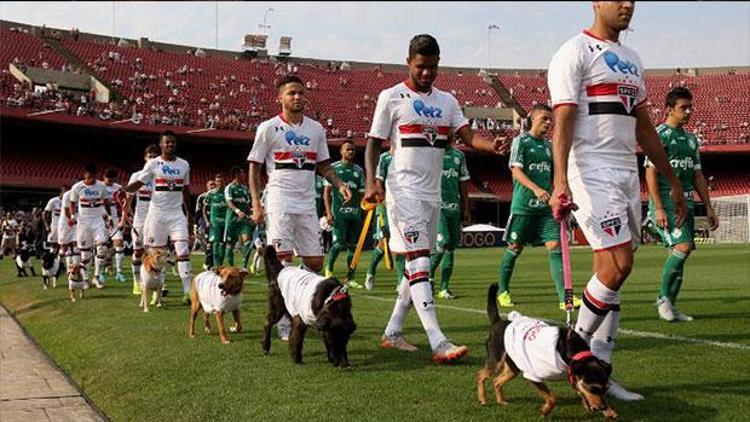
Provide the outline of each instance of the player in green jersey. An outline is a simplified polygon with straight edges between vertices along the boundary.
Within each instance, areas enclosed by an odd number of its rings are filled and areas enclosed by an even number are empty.
[[[388,219],[385,204],[381,203],[375,210],[375,220],[371,223],[373,227],[373,233],[372,237],[377,242],[371,254],[371,258],[367,273],[365,280],[365,288],[370,291],[374,288],[376,269],[384,256],[385,252],[383,244],[389,237],[388,228]],[[377,170],[375,182],[385,189],[385,181],[392,158],[391,151],[387,151],[380,154]],[[402,258],[399,265],[399,258],[396,256],[396,267],[401,269],[398,280],[400,280],[403,271],[404,259]]]
[[[666,110],[668,114],[665,122],[657,127],[657,132],[665,149],[668,159],[675,174],[680,181],[685,194],[688,212],[684,224],[680,227],[675,226],[676,214],[670,194],[670,185],[646,157],[646,179],[650,197],[647,223],[659,236],[665,246],[671,248],[671,252],[663,268],[661,285],[656,304],[660,318],[668,321],[691,321],[693,318],[681,312],[675,305],[683,280],[683,270],[685,262],[694,248],[694,201],[693,192],[696,191],[706,208],[710,231],[718,227],[719,222],[711,203],[706,181],[702,173],[698,142],[695,136],[684,129],[692,113],[692,95],[686,87],[676,87],[666,95]]]
[[[513,178],[513,192],[510,217],[507,225],[504,238],[508,244],[499,266],[498,299],[499,305],[505,307],[515,306],[511,299],[509,286],[515,263],[527,243],[536,246],[544,244],[549,254],[550,272],[557,291],[560,309],[564,309],[564,288],[562,258],[560,247],[560,224],[554,220],[548,203],[552,189],[552,153],[551,142],[545,138],[552,126],[552,109],[545,104],[535,104],[528,115],[531,122],[529,131],[519,135],[512,142],[509,164]],[[580,300],[574,296],[574,305],[577,309],[580,305]]]
[[[208,235],[208,242],[213,251],[213,267],[217,268],[223,264],[224,260],[224,248],[223,237],[225,226],[227,207],[224,194],[224,175],[220,173],[215,176],[215,188],[207,193],[205,200],[204,217],[207,222]]]
[[[455,299],[455,297],[448,289],[453,270],[454,258],[454,252],[460,241],[461,236],[462,222],[468,223],[470,219],[468,203],[468,182],[470,178],[464,153],[453,147],[446,150],[443,161],[441,188],[441,207],[436,246],[430,257],[430,279],[432,280],[439,264],[441,268],[441,282],[440,289],[437,294],[437,298],[448,299]]]
[[[347,267],[351,264],[362,225],[362,211],[360,205],[362,194],[364,190],[364,170],[353,162],[355,152],[352,140],[345,140],[341,147],[341,160],[331,165],[340,180],[348,186],[352,194],[352,198],[345,203],[339,191],[334,191],[330,183],[326,181],[324,191],[324,199],[326,211],[326,217],[333,228],[333,244],[329,252],[325,270],[325,277],[331,277],[336,259],[342,250],[348,249],[347,262]],[[349,287],[362,288],[360,284],[352,280],[347,280]]]
[[[203,269],[207,270],[213,266],[213,251],[208,240],[208,236],[207,227],[208,223],[205,199],[207,194],[212,190],[215,189],[215,181],[212,179],[207,181],[206,186],[206,191],[199,195],[196,201],[195,217],[196,225],[196,238],[200,238],[205,246],[205,253]]]
[[[321,242],[323,246],[323,250],[326,254],[330,249],[332,245],[332,238],[331,227],[326,223],[327,227],[323,228],[322,219],[326,218],[326,211],[323,196],[324,195],[325,179],[317,173],[315,177],[316,201],[316,211],[318,220],[321,222]]]
[[[231,168],[230,173],[234,178],[232,182],[228,184],[224,190],[225,200],[227,205],[225,227],[223,240],[225,245],[225,254],[228,265],[234,266],[234,245],[238,242],[238,236],[242,243],[242,268],[246,268],[249,257],[252,247],[252,236],[254,228],[251,218],[251,204],[249,190],[243,183],[247,178],[246,172],[242,166],[236,165]]]

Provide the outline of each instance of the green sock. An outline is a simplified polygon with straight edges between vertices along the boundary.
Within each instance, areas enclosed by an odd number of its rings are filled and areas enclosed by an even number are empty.
[[[435,251],[431,253],[430,258],[430,279],[434,279],[435,273],[443,258],[444,252],[441,252]]]
[[[686,259],[688,258],[687,254],[682,261],[677,269],[678,274],[669,289],[669,294],[670,300],[674,306],[676,302],[682,285],[683,279],[684,266]]]
[[[499,271],[498,292],[501,293],[509,290],[510,279],[512,275],[516,259],[517,259],[517,254],[510,249],[506,249],[500,264]]]
[[[681,272],[681,268],[687,255],[673,249],[669,257],[665,262],[662,273],[662,279],[659,297],[671,297],[670,293],[671,289]]]
[[[223,264],[224,260],[224,245],[218,241],[213,244],[213,264],[216,269]]]
[[[253,244],[251,240],[248,240],[243,244],[242,249],[243,253],[242,258],[242,268],[247,268],[247,267],[251,252],[252,252],[253,248],[252,249]]]
[[[225,257],[227,262],[229,266],[234,266],[234,250],[233,245],[226,245],[225,252]]]
[[[560,248],[556,248],[556,249],[549,251],[549,259],[550,271],[557,293],[559,301],[564,302],[565,298],[564,278],[563,271],[562,254]]]
[[[341,243],[334,243],[331,247],[326,264],[326,271],[332,272],[336,261],[341,250]]]
[[[397,286],[398,286],[403,278],[404,274],[405,266],[405,256],[403,255],[397,255],[395,261],[395,265],[397,276]]]
[[[441,290],[448,290],[453,269],[454,259],[454,251],[445,250],[444,254],[444,258],[442,259],[441,270]]]
[[[350,267],[351,269],[351,264],[353,260],[354,256],[354,248],[356,248],[356,245],[353,247],[348,248],[347,259],[347,271]],[[356,272],[356,270],[352,272],[352,279],[353,279]]]
[[[375,276],[377,267],[384,256],[384,252],[379,246],[372,250],[370,263],[368,269],[368,274]]]

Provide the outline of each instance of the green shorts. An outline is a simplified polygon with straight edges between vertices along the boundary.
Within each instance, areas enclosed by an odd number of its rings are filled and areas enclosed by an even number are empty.
[[[676,216],[671,207],[665,207],[665,211],[667,215],[668,223],[668,228],[664,229],[657,226],[655,221],[655,213],[651,204],[649,204],[648,220],[648,224],[651,228],[660,237],[662,242],[665,247],[670,247],[682,243],[693,243],[694,239],[694,209],[688,206],[688,213],[685,221],[682,227],[675,227],[675,222]]]
[[[554,220],[551,213],[545,213],[534,215],[517,215],[511,214],[509,218],[504,236],[504,240],[510,244],[527,245],[538,246],[550,241],[560,241],[560,226],[558,222]]]
[[[362,226],[362,219],[360,215],[351,213],[353,214],[334,214],[334,218],[332,230],[332,243],[343,243],[352,248],[356,247]]]
[[[443,210],[440,214],[438,225],[438,232],[437,236],[436,249],[438,252],[442,252],[446,250],[451,251],[455,250],[457,248],[461,238],[462,229],[461,212],[459,211],[449,211]]]
[[[208,230],[209,235],[208,240],[211,243],[217,242],[221,242],[223,238],[225,229],[225,219],[216,220],[212,219],[210,221],[210,227]]]
[[[225,243],[235,244],[240,237],[244,235],[251,240],[253,236],[254,226],[249,216],[246,219],[240,220],[235,218],[227,219],[223,238]]]

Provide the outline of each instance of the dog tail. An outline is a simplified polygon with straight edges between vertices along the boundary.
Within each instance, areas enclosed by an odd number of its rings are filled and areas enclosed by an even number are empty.
[[[279,273],[280,273],[283,267],[277,256],[274,246],[268,245],[263,250],[263,255],[267,280],[269,284],[275,282]]]
[[[487,312],[491,325],[501,320],[498,310],[497,303],[497,297],[498,287],[497,283],[493,283],[488,287],[487,300]]]

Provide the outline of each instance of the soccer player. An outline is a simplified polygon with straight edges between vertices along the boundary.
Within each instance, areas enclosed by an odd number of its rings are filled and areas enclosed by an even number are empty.
[[[550,272],[558,295],[560,309],[565,309],[565,297],[560,239],[560,223],[554,219],[548,203],[552,186],[552,144],[546,137],[552,126],[552,109],[544,104],[535,104],[529,112],[530,129],[516,137],[512,142],[509,164],[513,178],[513,193],[510,216],[506,228],[504,240],[509,244],[499,265],[498,304],[503,307],[514,307],[510,294],[510,283],[515,263],[527,243],[536,246],[544,244],[548,252]],[[574,297],[574,304],[576,308],[580,307],[580,299]]]
[[[374,289],[376,270],[378,265],[384,256],[385,252],[384,242],[390,237],[388,233],[388,218],[385,204],[381,203],[376,207],[375,216],[376,220],[372,223],[373,227],[373,238],[377,243],[371,254],[371,259],[365,280],[365,289],[370,290]],[[375,183],[380,185],[383,190],[389,167],[392,160],[392,155],[390,151],[386,151],[380,154],[375,179]],[[396,257],[397,276],[397,280],[401,280],[403,273],[403,267],[404,261],[403,256]]]
[[[76,241],[81,253],[81,262],[84,268],[84,278],[88,278],[88,266],[95,246],[94,277],[91,283],[99,289],[104,288],[104,278],[103,274],[104,260],[107,253],[108,229],[112,227],[111,212],[109,198],[106,186],[103,182],[96,179],[96,166],[92,164],[87,164],[84,169],[83,180],[76,183],[71,189],[70,200],[68,205],[72,222],[77,222]],[[76,213],[76,204],[78,209]]]
[[[452,132],[468,146],[499,154],[503,148],[499,140],[492,141],[481,137],[475,137],[456,99],[450,94],[433,87],[433,82],[437,76],[440,50],[437,41],[430,35],[422,34],[414,37],[410,42],[408,56],[409,76],[407,80],[381,92],[378,98],[366,149],[367,192],[365,199],[371,202],[379,202],[384,196],[389,219],[390,245],[392,253],[406,255],[406,266],[398,297],[382,340],[382,347],[413,351],[417,348],[406,341],[400,331],[412,301],[428,337],[434,362],[451,362],[462,358],[468,354],[467,347],[453,345],[442,332],[437,320],[429,277],[430,263],[429,255],[434,246],[440,209],[440,177],[445,150],[449,143],[448,135]],[[389,139],[394,148],[385,191],[381,185],[374,183],[381,142]]]
[[[15,252],[17,244],[17,238],[19,230],[20,230],[18,221],[14,217],[12,212],[8,211],[2,223],[2,240],[0,244],[0,249],[4,257],[7,250]]]
[[[65,184],[61,189],[59,194],[49,200],[44,209],[43,214],[43,221],[45,230],[48,234],[47,239],[47,246],[52,253],[58,253],[62,258],[58,242],[57,230],[62,208],[62,195],[71,188]]]
[[[72,217],[69,206],[71,190],[69,187],[63,194],[61,198],[61,203],[62,209],[61,216],[56,227],[57,233],[57,240],[60,247],[60,251],[65,255],[65,264],[68,269],[73,263],[80,263],[80,251],[77,247],[76,239],[77,225]]]
[[[252,249],[252,236],[254,229],[251,217],[251,209],[250,198],[248,190],[244,183],[247,179],[247,174],[242,166],[237,165],[230,168],[230,174],[234,177],[233,181],[228,184],[224,190],[225,200],[227,208],[225,212],[226,216],[225,221],[225,229],[223,239],[226,246],[225,254],[228,265],[234,266],[234,245],[238,242],[238,236],[242,243],[242,268],[247,268],[248,259]]]
[[[225,186],[224,175],[220,173],[215,175],[213,183],[214,189],[207,192],[204,201],[203,215],[208,229],[208,247],[213,251],[212,256],[213,268],[217,268],[224,264],[224,253],[225,249],[223,241],[227,214],[227,206],[224,192]]]
[[[120,219],[118,207],[114,200],[114,198],[122,188],[121,184],[116,183],[117,171],[114,169],[107,169],[105,172],[104,183],[107,188],[108,198],[111,205],[111,213],[113,228],[116,231],[110,236],[115,250],[115,267],[116,273],[115,278],[117,282],[125,282],[125,277],[122,271],[122,263],[124,256],[123,228],[125,223],[125,219]]]
[[[441,205],[436,246],[430,257],[430,279],[433,279],[437,267],[441,265],[441,284],[437,297],[443,299],[455,299],[454,295],[448,290],[453,269],[454,261],[454,251],[458,246],[461,236],[462,222],[467,224],[470,220],[470,214],[468,204],[468,182],[470,178],[464,153],[450,146],[446,151],[443,160],[441,183]]]
[[[150,202],[153,191],[153,182],[149,181],[133,193],[127,193],[127,198],[123,213],[122,219],[126,222],[129,218],[131,210],[135,198],[135,211],[133,217],[131,231],[131,236],[133,247],[133,255],[131,261],[131,268],[133,276],[133,295],[141,295],[141,287],[140,268],[144,251],[144,224],[149,211]],[[144,150],[144,162],[157,158],[161,153],[159,146],[155,144],[151,144]],[[142,171],[136,171],[130,177],[128,184],[129,185],[137,181]]]
[[[340,147],[341,160],[333,164],[332,166],[338,178],[347,185],[352,193],[352,198],[345,202],[339,192],[333,192],[330,183],[326,182],[323,195],[328,223],[333,226],[333,243],[326,262],[325,277],[332,277],[336,258],[342,250],[348,250],[347,261],[347,269],[351,265],[362,225],[361,193],[364,189],[364,170],[354,162],[355,150],[352,140],[345,140]],[[345,283],[351,288],[360,288],[364,287],[353,280],[346,279]]]
[[[646,171],[646,179],[650,195],[648,219],[666,247],[670,248],[671,252],[663,268],[661,285],[656,304],[660,318],[667,321],[690,321],[694,318],[681,312],[675,305],[683,280],[683,270],[685,262],[694,248],[694,205],[693,190],[697,192],[706,208],[710,231],[718,228],[719,222],[711,203],[706,181],[702,172],[698,141],[695,136],[684,129],[692,113],[692,93],[685,87],[676,87],[667,94],[665,103],[668,115],[665,122],[657,127],[657,132],[660,138],[673,171],[681,183],[687,203],[687,216],[682,227],[675,226],[676,217],[674,205],[670,197],[670,186],[666,179],[659,173],[647,156],[645,161]]]
[[[321,240],[325,254],[329,251],[332,244],[332,237],[331,228],[327,221],[324,201],[323,196],[325,184],[325,179],[317,173],[315,179],[316,205],[316,212],[318,220],[321,222]],[[323,222],[323,221],[325,221],[325,228]]]
[[[168,130],[160,134],[160,140],[161,156],[147,161],[137,180],[126,187],[125,191],[133,193],[139,190],[142,186],[152,182],[154,186],[149,207],[149,211],[144,222],[144,245],[148,248],[160,247],[165,248],[169,239],[173,243],[177,258],[178,273],[182,283],[183,293],[182,304],[190,304],[189,291],[191,279],[191,266],[189,258],[190,227],[192,227],[192,213],[190,213],[190,197],[189,182],[190,166],[187,161],[176,156],[178,138],[174,132]]]
[[[685,215],[685,201],[682,188],[668,162],[647,110],[643,66],[637,53],[619,42],[619,33],[628,28],[634,9],[634,1],[594,2],[595,20],[593,26],[567,41],[552,58],[548,73],[549,88],[554,111],[553,160],[553,192],[549,201],[554,214],[561,216],[568,207],[561,207],[568,200],[574,201],[578,208],[574,215],[593,251],[594,274],[586,286],[575,329],[590,344],[593,354],[605,361],[610,362],[620,318],[620,289],[632,269],[634,249],[640,242],[641,214],[640,192],[636,156],[636,142],[640,145],[658,171],[668,180],[676,211],[675,226],[682,227]],[[628,391],[612,380],[607,393],[622,400],[640,400],[643,396]]]
[[[204,212],[205,205],[205,200],[207,193],[215,188],[215,180],[209,180],[206,184],[206,191],[202,193],[197,197],[196,202],[195,212],[196,228],[200,228],[199,231],[203,233],[202,241],[204,242],[205,248],[205,252],[203,268],[206,270],[213,267],[213,251],[211,246],[208,241],[208,221]]]

